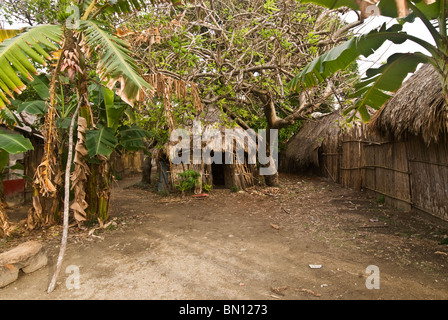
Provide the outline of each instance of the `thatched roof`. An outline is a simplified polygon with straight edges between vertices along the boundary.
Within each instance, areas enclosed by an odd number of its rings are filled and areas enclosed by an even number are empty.
[[[252,152],[256,152],[257,144],[257,136],[250,134],[245,130],[231,120],[229,116],[224,113],[218,108],[212,105],[206,105],[199,115],[195,116],[195,121],[199,122],[202,136],[202,142],[201,146],[203,149],[207,148],[214,151],[227,152],[231,150],[244,150],[245,152],[249,152],[249,146],[256,149],[251,149]],[[194,122],[190,119],[184,125],[180,125],[179,128],[187,131],[190,136],[190,146],[193,147]],[[156,158],[162,156],[164,153],[169,154],[172,147],[176,145],[179,141],[168,141],[165,145],[165,150],[158,150]],[[226,134],[230,134],[227,139],[226,138]]]
[[[398,140],[404,139],[410,135],[421,136],[425,143],[436,142],[442,135],[447,133],[448,123],[448,113],[443,94],[440,77],[432,65],[428,64],[423,66],[409,79],[404,84],[386,104],[372,117],[369,128],[377,132],[390,134]]]
[[[338,120],[342,119],[341,115],[337,112],[335,112],[318,119],[311,119],[306,121],[299,131],[288,143],[282,159],[282,166],[289,171],[303,171],[311,167],[319,167],[319,149],[322,145],[325,139],[329,136],[337,136],[341,131],[341,130]]]

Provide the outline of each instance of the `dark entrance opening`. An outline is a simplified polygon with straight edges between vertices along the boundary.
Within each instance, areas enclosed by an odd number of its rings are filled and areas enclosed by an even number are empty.
[[[211,166],[213,182],[213,185],[216,187],[223,187],[225,186],[225,182],[224,165],[222,164],[217,164],[213,163]]]
[[[213,162],[211,165],[212,176],[213,182],[214,187],[225,187],[226,183],[225,178],[225,167],[224,169],[225,163],[225,153],[220,152],[221,160],[221,164]],[[212,158],[215,154],[213,150],[212,150],[210,154]],[[217,156],[219,156],[218,153]]]

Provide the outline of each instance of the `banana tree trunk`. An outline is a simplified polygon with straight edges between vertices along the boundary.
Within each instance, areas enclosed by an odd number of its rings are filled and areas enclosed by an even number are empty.
[[[110,197],[111,191],[110,187],[112,183],[112,175],[108,159],[104,159],[98,164],[94,163],[90,164],[90,173],[87,180],[87,189],[86,200],[88,204],[88,208],[86,210],[87,216],[87,220],[95,223],[98,219],[104,222],[108,219],[110,208]]]
[[[86,179],[84,185],[85,195],[85,199],[87,206],[85,210],[85,217],[88,222],[106,221],[109,215],[110,203],[110,188],[112,179],[112,175],[109,164],[109,159],[104,158],[100,160],[100,163],[86,163],[86,154],[83,158],[84,163],[89,169],[86,173]],[[82,118],[86,119],[87,128],[92,128],[92,124],[90,119],[92,119],[91,110],[88,104],[86,102],[80,109],[80,114]],[[87,81],[81,84],[81,94],[87,97]]]

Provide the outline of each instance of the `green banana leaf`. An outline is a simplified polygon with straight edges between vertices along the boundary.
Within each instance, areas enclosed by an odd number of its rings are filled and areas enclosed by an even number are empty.
[[[349,97],[354,98],[358,98],[354,106],[344,111],[345,116],[352,110],[357,110],[361,116],[362,120],[366,123],[371,119],[366,106],[379,110],[391,97],[391,93],[399,89],[409,73],[414,73],[420,63],[424,63],[428,61],[428,57],[419,53],[397,53],[389,57],[387,63],[376,69],[373,68],[368,70],[365,77],[355,86],[356,92]]]
[[[115,95],[113,91],[105,87],[102,87],[103,100],[106,114],[107,127],[114,129],[116,131],[119,127],[122,116],[127,105],[123,103],[117,103],[115,100]]]
[[[4,133],[0,130],[0,150],[2,150],[10,154],[15,154],[25,152],[29,150],[34,150],[34,149],[29,139],[22,136],[23,135],[17,134],[10,134]]]
[[[399,35],[403,27],[401,24],[394,24],[388,29],[384,23],[379,30],[373,30],[369,33],[359,37],[355,37],[340,45],[328,51],[307,65],[299,74],[294,77],[288,85],[293,90],[300,91],[301,86],[307,88],[318,85],[335,73],[340,70],[346,69],[349,65],[353,63],[361,56],[367,57],[374,53],[379,48],[388,40],[390,40],[397,44],[402,43],[407,40]]]
[[[12,110],[5,106],[1,109],[0,107],[0,124],[3,124],[11,128],[14,128],[17,124],[19,122]]]
[[[143,141],[147,137],[148,133],[137,125],[130,126],[122,126],[119,131],[119,139],[120,145],[124,147],[125,150],[130,151],[136,151],[141,150],[145,148]]]
[[[0,174],[4,168],[8,165],[9,161],[9,153],[1,149],[0,150]]]
[[[439,18],[441,16],[442,10],[441,11],[442,1],[440,0],[436,0],[436,2],[432,4],[428,5],[427,6],[423,0],[415,0],[413,1],[412,1],[415,5],[427,18],[431,20]]]
[[[39,96],[42,100],[46,99],[50,96],[49,91],[49,80],[46,74],[41,74],[36,77],[33,78],[35,79],[31,82],[29,84]]]
[[[107,30],[98,22],[90,20],[80,20],[80,29],[86,37],[86,44],[92,48],[98,48],[97,52],[99,52],[100,60],[97,66],[97,72],[102,81],[106,82],[109,89],[116,89],[116,84],[120,82],[120,87],[115,93],[124,101],[132,106],[136,101],[141,100],[144,96],[145,89],[152,89],[150,85],[140,76],[137,66],[134,60],[130,57],[131,53],[126,42],[120,38],[116,37],[108,30]]]
[[[347,7],[355,10],[359,10],[359,6],[355,2],[355,0],[297,0],[303,3],[311,3],[319,5],[327,8],[332,9],[343,7]],[[430,19],[435,19],[440,17],[441,11],[441,0],[436,0],[436,2],[432,4],[428,5],[422,0],[413,0],[412,2]],[[396,6],[395,1],[389,0],[381,0],[377,5],[379,8],[382,16],[396,18],[398,15],[397,7]]]
[[[109,0],[105,2],[108,2],[110,6],[105,9],[105,12],[114,13],[124,14],[133,12],[138,11],[146,7],[145,1],[141,0],[117,0],[113,1]]]
[[[35,115],[44,115],[47,111],[47,107],[45,101],[39,100],[35,100],[37,101],[29,101],[21,103],[18,109],[17,110],[18,113],[24,112]]]
[[[367,57],[373,53],[384,43],[389,40],[396,44],[400,44],[409,39],[408,34],[402,31],[402,24],[395,24],[387,29],[385,24],[378,30],[374,30],[367,34],[362,36],[353,38],[346,42],[330,50],[305,67],[304,70],[293,79],[290,84],[291,89],[298,91],[302,88],[308,88],[317,85],[338,71],[346,68],[353,63],[361,56]],[[364,122],[367,122],[370,118],[367,107],[378,109],[391,97],[391,93],[397,90],[402,84],[408,74],[414,72],[419,64],[430,62],[432,58],[421,53],[412,53],[408,54],[394,54],[388,59],[387,63],[379,68],[367,70],[366,78],[362,79],[355,87],[356,91],[350,98],[358,98],[355,105],[345,111],[346,114],[353,110],[357,110]]]
[[[2,42],[7,39],[11,38],[24,31],[20,29],[0,29],[0,42]]]
[[[11,102],[5,97],[8,96],[14,99],[12,92],[21,93],[26,87],[21,78],[26,78],[33,82],[33,76],[38,74],[34,64],[41,66],[47,66],[46,60],[50,59],[50,52],[57,49],[62,36],[62,27],[54,25],[40,25],[38,26],[29,28],[19,34],[0,43],[0,109]]]
[[[86,130],[86,146],[89,156],[93,158],[93,157],[97,155],[101,155],[109,157],[118,143],[113,129],[99,125],[98,124],[98,129],[94,129]]]

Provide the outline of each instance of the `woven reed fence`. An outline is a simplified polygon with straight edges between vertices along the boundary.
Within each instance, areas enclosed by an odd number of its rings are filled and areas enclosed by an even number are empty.
[[[347,132],[326,136],[319,151],[319,166],[322,173],[336,182],[350,188],[371,190],[384,196],[387,204],[405,210],[415,208],[448,221],[448,138],[444,137],[437,143],[425,144],[421,138],[416,136],[410,137],[403,141],[398,141],[386,136],[380,136],[368,131],[365,126],[361,125]]]
[[[119,154],[117,152],[113,152],[111,156],[111,166],[115,173],[122,177],[126,177],[132,175],[141,173],[143,169],[144,154],[140,151],[141,152],[130,152]]]

